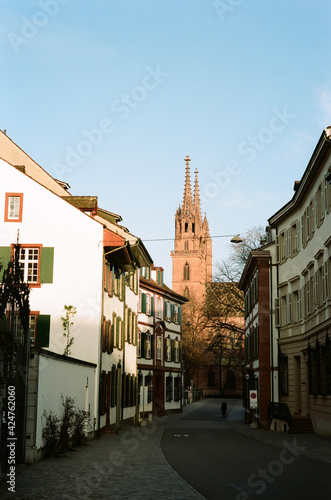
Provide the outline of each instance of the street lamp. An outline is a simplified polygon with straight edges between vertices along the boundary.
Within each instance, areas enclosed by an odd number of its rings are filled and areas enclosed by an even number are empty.
[[[235,236],[229,241],[232,243],[239,244],[237,243],[241,243],[244,241],[240,238],[239,234]]]

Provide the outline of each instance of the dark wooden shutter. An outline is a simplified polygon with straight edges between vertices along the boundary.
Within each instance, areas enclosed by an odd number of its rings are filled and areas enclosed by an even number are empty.
[[[171,341],[171,361],[173,361],[174,363],[175,359],[175,341],[173,338]]]
[[[146,314],[146,294],[144,293],[142,293],[141,298],[141,312],[145,314]]]
[[[49,347],[50,325],[50,320],[51,316],[49,315],[43,315],[39,314],[37,318],[36,338],[35,341],[37,347]]]

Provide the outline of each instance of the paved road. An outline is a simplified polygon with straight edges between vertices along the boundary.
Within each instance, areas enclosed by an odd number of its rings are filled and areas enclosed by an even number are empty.
[[[315,497],[321,500],[329,500],[331,496],[330,464],[301,455],[305,448],[294,435],[283,436],[282,449],[257,440],[235,429],[235,422],[240,427],[242,414],[237,404],[229,403],[230,411],[225,421],[220,414],[218,401],[208,400],[194,411],[182,419],[180,428],[166,429],[162,436],[161,444],[162,450],[170,464],[180,475],[209,500],[262,498],[263,499],[310,499]],[[223,428],[200,428],[202,422],[217,422],[223,423]],[[187,428],[183,427],[185,420],[190,424]],[[192,422],[196,422],[196,427],[192,427]]]
[[[17,470],[15,493],[8,492],[5,477],[0,485],[0,499],[23,500],[51,499],[58,500],[88,499],[127,500],[173,500],[234,499],[239,500],[251,498],[270,499],[310,499],[314,494],[314,500],[329,498],[324,496],[325,484],[331,492],[329,476],[326,472],[331,470],[331,441],[314,435],[291,436],[252,428],[243,423],[243,412],[241,402],[228,402],[230,410],[226,419],[221,418],[220,400],[202,400],[184,408],[183,414],[171,414],[148,423],[146,427],[125,429],[117,434],[107,435],[90,442],[85,446],[58,459],[51,459],[21,467]],[[286,451],[285,441],[293,446],[293,438],[300,447],[300,455],[291,462],[291,451]],[[258,473],[259,469],[270,468],[266,489],[262,493],[263,481],[258,476],[250,477]],[[178,474],[170,463],[177,469]]]

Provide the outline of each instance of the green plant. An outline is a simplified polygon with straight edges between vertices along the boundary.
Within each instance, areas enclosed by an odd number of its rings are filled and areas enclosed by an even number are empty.
[[[86,432],[88,428],[91,428],[90,419],[90,413],[79,409],[75,413],[75,418],[73,428],[73,433],[72,438],[73,442],[73,446],[81,446],[85,442],[86,436]]]
[[[60,449],[59,447],[60,425],[60,421],[56,414],[55,416],[51,411],[48,415],[45,409],[43,414],[46,420],[46,424],[42,432],[42,436],[45,441],[44,454],[45,457],[55,457],[59,456]]]
[[[91,428],[90,421],[90,413],[82,410],[75,407],[74,399],[62,396],[63,413],[62,418],[59,418],[50,411],[48,415],[44,410],[44,416],[46,420],[46,424],[41,435],[45,441],[44,454],[45,458],[52,457],[58,457],[62,453],[70,449],[74,446],[81,446],[85,441],[85,435],[88,428]]]
[[[61,421],[60,427],[59,442],[60,450],[64,451],[71,448],[71,439],[73,434],[75,418],[76,410],[75,411],[74,400],[67,396],[65,400],[62,395],[62,403],[64,411]]]
[[[71,354],[71,349],[70,349],[74,342],[74,338],[70,334],[70,330],[74,323],[72,320],[75,315],[77,311],[76,307],[69,305],[70,306],[65,305],[64,308],[65,314],[66,315],[61,317],[63,327],[64,331],[63,335],[66,337],[67,342],[63,355],[67,356]]]

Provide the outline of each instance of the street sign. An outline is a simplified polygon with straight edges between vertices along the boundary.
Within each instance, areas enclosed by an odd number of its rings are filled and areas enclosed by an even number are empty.
[[[255,390],[250,390],[250,409],[257,409],[258,407],[258,402],[257,391]]]

